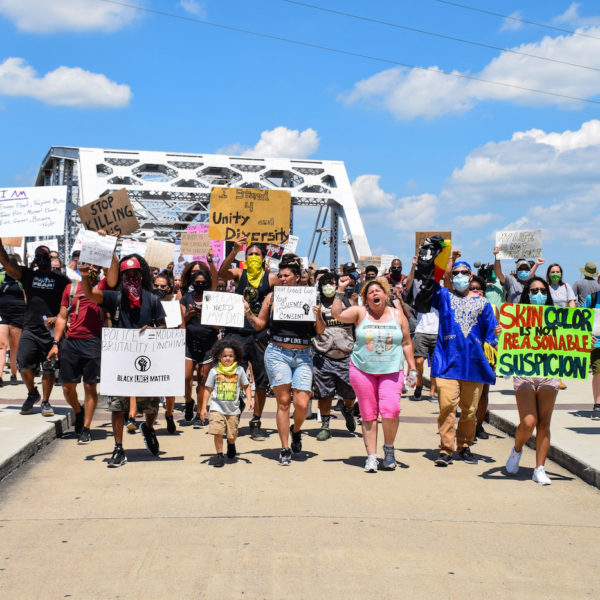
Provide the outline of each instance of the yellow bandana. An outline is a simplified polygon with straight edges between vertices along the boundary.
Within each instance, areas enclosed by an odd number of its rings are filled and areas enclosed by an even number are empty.
[[[237,361],[235,361],[228,367],[219,362],[216,369],[217,373],[232,376],[230,375],[235,375],[237,371]]]
[[[247,277],[250,285],[254,288],[258,288],[261,280],[264,273],[263,263],[263,259],[258,256],[249,256],[246,260],[246,267]]]

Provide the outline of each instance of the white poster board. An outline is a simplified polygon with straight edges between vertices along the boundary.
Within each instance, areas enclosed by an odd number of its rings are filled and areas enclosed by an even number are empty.
[[[71,254],[76,251],[80,251],[82,246],[84,232],[86,231],[85,228],[81,227],[75,239],[71,248]]]
[[[496,232],[496,245],[500,250],[497,256],[498,260],[525,258],[537,258],[542,256],[542,229],[538,230],[521,230],[513,231],[505,230]]]
[[[166,328],[174,328],[178,327],[182,324],[181,307],[180,303],[177,301],[161,301],[162,306],[165,312],[166,318]]]
[[[140,334],[139,329],[102,328],[102,349],[100,393],[104,395],[149,397],[164,396],[184,396],[185,380],[185,329],[149,329]]]
[[[398,257],[394,255],[381,254],[381,261],[379,270],[379,274],[382,275],[388,272],[390,268],[392,261]]]
[[[36,241],[30,241],[26,243],[26,252],[29,257],[33,257],[35,253],[36,248],[42,245],[46,246],[52,251],[58,252],[58,240],[55,238],[48,239]]]
[[[284,254],[287,253],[295,253],[296,251],[299,240],[299,237],[294,235],[290,234],[287,242],[284,247]]]
[[[315,321],[315,316],[313,308],[317,303],[317,289],[313,287],[303,286],[275,286],[273,294],[273,319],[284,321]]]
[[[41,186],[39,187],[7,188],[0,188],[0,236],[41,236],[64,235],[67,186]]]
[[[202,307],[201,324],[206,325],[211,325],[223,327],[236,327],[240,328],[244,326],[244,308],[242,295],[233,293],[210,291],[203,292]]]
[[[108,268],[111,266],[113,255],[117,240],[117,237],[110,235],[103,236],[91,230],[83,230],[82,246],[79,261],[81,263],[86,263]]]
[[[122,239],[120,254],[121,258],[128,255],[133,254],[137,254],[143,257],[145,257],[147,247],[147,243],[142,241],[135,240],[129,239]]]
[[[164,242],[156,240],[150,240],[147,244],[146,252],[144,257],[149,266],[161,269],[165,269],[173,259],[175,248],[175,244],[168,242]]]
[[[596,308],[594,308],[594,316],[592,334],[593,335],[600,338],[600,309]]]

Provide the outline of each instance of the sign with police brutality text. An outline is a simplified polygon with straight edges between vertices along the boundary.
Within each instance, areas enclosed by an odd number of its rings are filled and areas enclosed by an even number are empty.
[[[575,379],[587,379],[590,365],[591,338],[594,322],[594,313],[592,309],[505,303],[501,305],[499,322],[503,329],[499,340],[496,373],[500,375],[527,377]]]
[[[183,395],[185,386],[185,329],[148,329],[141,333],[139,329],[102,328],[101,374],[100,392],[105,395],[149,397],[177,395]]]
[[[100,229],[105,230],[108,234],[121,236],[136,231],[140,227],[127,192],[124,188],[103,196],[98,199],[79,208],[77,210],[84,228],[96,231]]]
[[[291,194],[283,190],[274,190],[247,188],[232,188],[214,187],[211,192],[210,205],[209,234],[210,240],[219,240],[232,241],[242,235],[246,235],[249,243],[284,244],[288,241],[290,226]]]

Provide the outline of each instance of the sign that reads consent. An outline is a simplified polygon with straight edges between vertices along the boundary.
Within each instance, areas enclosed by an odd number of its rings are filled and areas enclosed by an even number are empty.
[[[128,195],[126,190],[122,189],[112,193],[105,195],[94,201],[78,208],[77,210],[84,228],[96,231],[100,229],[104,230],[109,234],[124,235],[137,230],[139,225]]]
[[[283,321],[315,321],[315,316],[313,308],[317,303],[317,291],[315,287],[299,286],[275,286],[273,294],[273,319]]]
[[[184,395],[185,379],[185,329],[150,329],[140,333],[138,329],[103,328],[102,333],[101,379],[100,388],[102,394],[107,395],[148,397],[176,395]]]
[[[554,378],[587,379],[590,361],[591,339],[594,322],[594,313],[593,309],[517,304],[501,304],[499,321],[504,330],[499,339],[496,373],[500,375],[527,377]]]
[[[210,239],[232,241],[242,235],[246,235],[248,243],[257,242],[277,244],[284,244],[288,241],[290,225],[291,195],[288,191],[245,188],[230,188],[214,187],[211,192],[210,205],[209,233]]]

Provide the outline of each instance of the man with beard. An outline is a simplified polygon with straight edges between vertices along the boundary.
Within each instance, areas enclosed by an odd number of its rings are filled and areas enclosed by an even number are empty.
[[[63,275],[52,271],[51,264],[50,249],[44,245],[37,246],[32,264],[36,269],[20,266],[9,259],[0,239],[0,261],[9,276],[16,280],[20,280],[23,285],[26,301],[23,330],[20,340],[17,361],[22,378],[26,385],[28,392],[27,397],[21,408],[21,414],[31,414],[34,405],[41,397],[34,383],[35,372],[42,361],[44,365],[42,380],[43,399],[41,405],[42,416],[53,417],[54,412],[49,402],[50,395],[54,385],[55,373],[55,363],[45,360],[52,346],[53,338],[51,334],[58,313],[63,291],[70,280]]]

